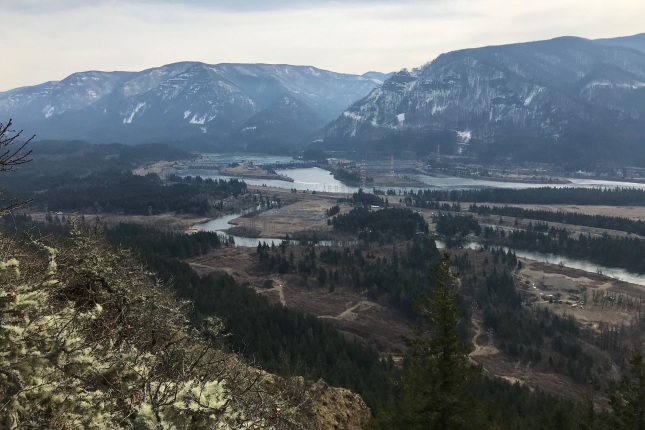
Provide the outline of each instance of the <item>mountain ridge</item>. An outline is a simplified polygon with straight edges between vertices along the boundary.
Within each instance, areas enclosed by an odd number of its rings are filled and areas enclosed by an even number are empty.
[[[365,97],[352,105],[327,126],[323,134],[313,146],[322,149],[378,149],[396,144],[397,148],[429,152],[440,146],[443,154],[469,154],[484,158],[559,162],[580,158],[590,161],[608,156],[612,159],[632,159],[635,150],[645,163],[645,145],[640,145],[642,133],[645,129],[640,119],[645,116],[645,53],[627,46],[643,36],[636,35],[607,43],[569,36],[540,41],[465,49],[441,54],[434,60],[410,71],[404,70],[395,74]],[[468,142],[461,141],[460,134],[469,136]],[[446,132],[452,132],[452,138],[446,138]]]
[[[39,138],[82,139],[97,142],[119,141],[129,143],[138,143],[148,141],[167,141],[199,140],[225,146],[248,146],[249,142],[232,141],[233,137],[240,138],[240,130],[244,123],[270,106],[284,94],[299,101],[311,118],[302,118],[306,134],[289,135],[287,128],[276,135],[286,136],[289,145],[313,132],[332,119],[348,105],[365,95],[389,75],[371,71],[364,76],[332,72],[311,66],[256,63],[252,64],[236,63],[210,64],[186,60],[137,72],[113,72],[91,71],[75,73],[60,81],[51,81],[38,85],[19,88],[0,93],[0,115],[14,118],[38,134]],[[263,145],[284,145],[284,141],[274,141],[264,138]],[[285,117],[296,117],[297,113],[284,111]]]

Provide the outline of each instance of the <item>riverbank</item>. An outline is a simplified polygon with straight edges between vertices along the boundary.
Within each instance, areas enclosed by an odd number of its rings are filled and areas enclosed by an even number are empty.
[[[366,188],[375,187],[375,188],[382,187],[422,187],[426,185],[426,184],[422,182],[406,176],[401,176],[394,174],[396,175],[379,175],[373,176],[373,181],[366,185]]]
[[[516,177],[512,176],[506,177],[486,176],[478,175],[473,175],[468,177],[477,180],[486,180],[495,182],[512,183],[540,184],[547,186],[550,185],[572,184],[572,181],[566,178],[556,177],[550,177],[547,179],[535,179],[523,177]]]
[[[541,177],[537,178],[533,176],[529,176],[516,174],[510,174],[502,176],[490,175],[466,174],[461,174],[457,171],[448,173],[431,170],[418,169],[419,173],[430,177],[443,178],[457,178],[477,180],[505,183],[532,184],[551,185],[558,185],[569,184],[573,183],[570,179],[562,177]]]

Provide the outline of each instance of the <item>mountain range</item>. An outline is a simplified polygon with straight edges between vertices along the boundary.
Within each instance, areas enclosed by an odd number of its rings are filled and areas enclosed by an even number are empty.
[[[81,139],[97,142],[114,142],[135,143],[151,141],[201,143],[230,150],[252,149],[269,151],[298,143],[336,117],[349,105],[363,97],[387,78],[387,74],[371,72],[363,76],[337,73],[306,66],[255,64],[206,64],[198,62],[182,62],[137,72],[107,72],[93,71],[76,73],[62,80],[0,93],[0,117],[13,118],[15,123],[44,139]]]
[[[505,159],[565,162],[608,160],[626,160],[645,164],[645,33],[635,36],[598,40],[564,37],[543,41],[460,50],[441,55],[432,62],[410,71],[404,70],[397,73],[363,99],[353,104],[326,128],[314,145],[322,149],[350,148],[381,150],[394,147],[429,152],[440,148],[444,154],[472,154],[484,159],[501,160]]]
[[[490,161],[530,161],[581,163],[614,161],[645,165],[645,34],[624,37],[592,40],[575,37],[562,37],[549,40],[460,50],[446,53],[418,68],[390,74],[371,72],[361,75],[340,74],[307,66],[252,64],[207,64],[196,62],[177,63],[138,72],[78,72],[63,80],[0,93],[0,118],[13,118],[17,125],[44,138],[133,143],[159,141],[223,151],[249,151],[272,152],[300,148],[391,152],[405,150],[467,156]]]

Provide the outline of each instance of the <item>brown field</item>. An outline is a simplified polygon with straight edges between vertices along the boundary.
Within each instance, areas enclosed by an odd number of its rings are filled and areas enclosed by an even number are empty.
[[[530,260],[521,259],[523,265],[522,269],[516,272],[517,285],[522,286],[524,291],[532,295],[535,300],[534,304],[546,307],[559,315],[572,315],[580,322],[596,329],[601,322],[612,324],[628,324],[634,314],[615,307],[594,305],[591,299],[592,290],[600,291],[602,290],[626,294],[636,297],[645,296],[645,287],[616,280],[600,275]],[[569,294],[576,294],[582,298],[586,291],[587,297],[586,305],[571,307],[575,303],[580,303],[580,300],[569,300]],[[550,303],[545,296],[561,294],[562,303]]]
[[[154,173],[161,176],[173,170],[174,166],[175,166],[180,162],[172,161],[159,161],[154,163],[143,166],[137,168],[132,170],[132,173],[135,175],[144,176],[150,173]]]
[[[231,176],[244,178],[245,177],[249,178],[264,179],[272,179],[283,180],[292,182],[293,180],[291,178],[277,174],[268,172],[267,170],[251,165],[242,164],[235,167],[225,167],[219,170],[221,174]]]
[[[533,210],[543,210],[547,211],[572,213],[577,212],[592,215],[614,216],[627,218],[635,220],[645,220],[645,207],[633,206],[608,206],[590,205],[586,206],[564,205],[543,205],[509,204],[510,206]],[[518,224],[515,224],[517,218],[508,216],[488,215],[478,215],[473,213],[467,212],[471,203],[465,202],[461,202],[462,213],[467,213],[472,215],[483,225],[490,225],[506,229],[526,228],[530,220],[528,218],[524,219],[517,219]],[[558,228],[565,228],[580,234],[589,234],[593,236],[600,236],[606,233],[612,236],[621,237],[627,236],[636,238],[645,239],[645,237],[621,231],[605,229],[551,222],[546,222],[551,226]],[[431,209],[415,208],[412,209],[422,214],[428,223],[432,223],[432,215],[439,211]],[[497,206],[504,206],[504,204],[490,203],[478,203],[478,205]],[[501,218],[501,224],[498,222]]]
[[[585,387],[574,382],[566,376],[558,373],[541,371],[535,370],[525,363],[521,363],[515,362],[500,354],[481,356],[474,357],[472,360],[481,365],[483,370],[487,375],[500,377],[512,383],[516,383],[525,384],[531,387],[537,387],[550,394],[557,396],[563,396],[572,399],[577,400],[581,398],[585,391]],[[599,394],[594,400],[598,404],[607,403]]]
[[[259,237],[272,237],[290,235],[304,231],[318,231],[330,233],[332,229],[327,224],[327,218],[325,211],[336,204],[336,198],[321,194],[294,194],[299,198],[297,202],[278,208],[259,213],[252,217],[240,217],[230,222],[234,225],[259,230]]]
[[[191,259],[187,262],[201,275],[213,271],[224,271],[230,274],[240,283],[247,283],[274,302],[317,316],[330,322],[349,337],[357,339],[376,348],[381,353],[388,354],[403,346],[400,339],[401,334],[411,335],[406,318],[397,311],[367,299],[359,293],[347,288],[337,287],[332,294],[325,288],[318,286],[315,279],[310,279],[304,282],[300,276],[291,274],[281,275],[266,273],[260,268],[255,249],[249,248],[231,248],[216,249],[207,255]],[[265,279],[273,280],[273,287],[269,289],[264,288]]]

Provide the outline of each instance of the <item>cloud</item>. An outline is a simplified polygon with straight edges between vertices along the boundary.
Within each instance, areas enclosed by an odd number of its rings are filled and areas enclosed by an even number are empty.
[[[181,4],[221,10],[234,11],[242,11],[246,12],[253,11],[285,10],[294,9],[307,9],[323,7],[344,7],[358,5],[375,5],[388,4],[401,5],[407,3],[422,3],[418,0],[401,0],[397,1],[387,0],[285,0],[184,0],[138,0],[144,2],[174,4]],[[427,3],[432,0],[426,0]]]
[[[12,66],[3,68],[0,91],[20,86],[61,79],[73,72],[87,70],[140,70],[178,61],[193,60],[210,63],[231,62],[253,62],[303,64],[341,72],[361,73],[371,70],[387,72],[420,66],[444,52],[464,48],[550,38],[565,35],[595,38],[633,34],[644,31],[640,17],[645,16],[645,3],[640,0],[615,0],[610,5],[603,0],[543,0],[539,2],[518,2],[514,0],[404,0],[400,1],[370,0],[331,1],[325,0],[213,0],[22,0],[10,6],[6,0],[0,0],[0,14],[3,18],[0,35],[3,45],[4,62]]]
[[[399,5],[410,3],[423,3],[418,0],[400,0],[396,2],[389,0],[254,0],[55,0],[22,0],[11,5],[12,10],[25,13],[48,13],[83,8],[90,8],[105,5],[113,6],[126,5],[140,5],[152,8],[160,6],[195,8],[233,12],[255,12],[298,9],[309,9],[323,7],[345,7],[359,5],[380,5],[384,4]],[[434,0],[443,2],[448,0]]]
[[[40,0],[22,0],[13,4],[5,3],[0,3],[0,10],[10,11],[15,13],[26,14],[47,14],[74,9],[83,8],[90,8],[110,3],[110,0],[60,0],[56,1]]]

